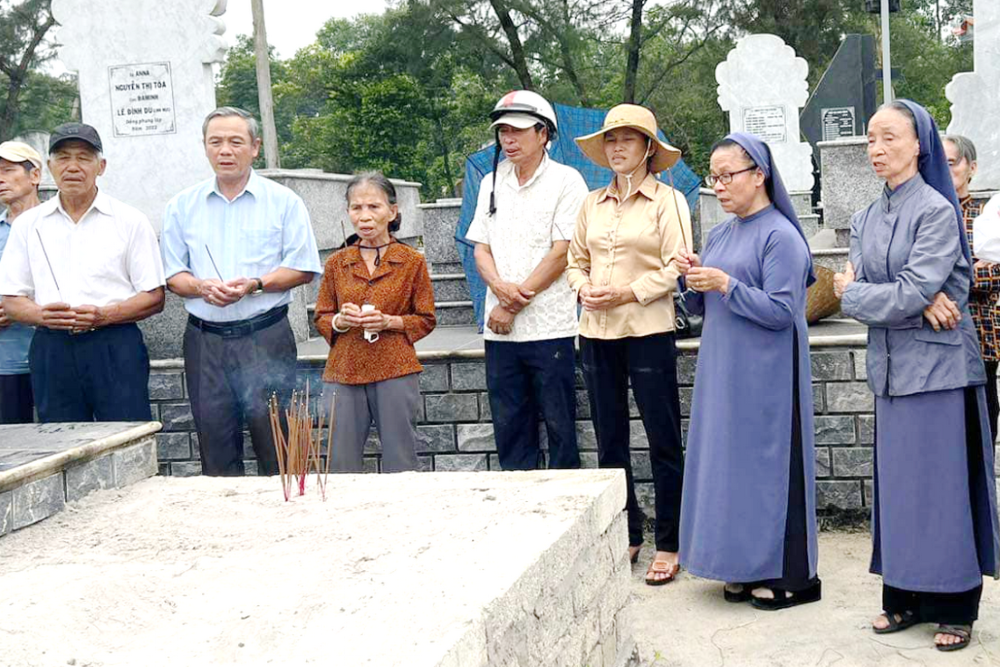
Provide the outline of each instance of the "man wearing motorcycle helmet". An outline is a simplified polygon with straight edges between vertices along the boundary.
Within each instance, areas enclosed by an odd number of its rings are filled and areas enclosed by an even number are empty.
[[[465,237],[475,244],[476,265],[487,287],[485,341],[487,385],[499,459],[503,470],[534,469],[541,464],[537,417],[540,413],[547,429],[549,468],[577,468],[580,464],[575,427],[575,336],[577,328],[576,298],[564,277],[568,248],[578,213],[588,189],[579,171],[551,160],[546,149],[559,128],[553,108],[542,96],[530,91],[514,91],[505,95],[490,114],[497,141],[493,172],[480,191],[475,216]]]

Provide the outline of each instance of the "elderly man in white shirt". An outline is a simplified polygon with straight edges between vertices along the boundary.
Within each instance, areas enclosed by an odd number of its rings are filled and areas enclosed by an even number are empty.
[[[485,342],[487,385],[499,461],[504,470],[534,469],[541,463],[537,414],[541,413],[548,437],[548,467],[553,468],[578,468],[580,463],[575,426],[575,338],[577,331],[576,297],[563,276],[567,262],[567,252],[580,208],[589,191],[578,171],[551,160],[545,148],[557,131],[556,115],[546,99],[530,91],[513,91],[502,98],[490,115],[497,135],[497,163],[501,149],[506,157],[484,180],[474,218],[465,238],[475,243],[476,266],[487,285]]]
[[[70,123],[54,129],[49,141],[49,168],[59,190],[58,196],[22,214],[12,231],[0,264],[0,290],[6,315],[17,321],[37,327],[29,355],[33,389],[40,422],[119,421],[149,421],[151,417],[148,388],[149,358],[141,333],[135,323],[163,310],[165,277],[154,231],[144,214],[98,190],[96,179],[107,168],[98,131],[89,125]]]

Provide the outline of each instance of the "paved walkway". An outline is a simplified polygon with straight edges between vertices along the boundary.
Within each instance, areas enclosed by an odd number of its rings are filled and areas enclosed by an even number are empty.
[[[932,648],[934,625],[919,625],[901,633],[877,636],[870,631],[870,622],[880,609],[880,578],[868,573],[870,542],[868,533],[821,533],[819,573],[823,581],[824,597],[820,602],[778,612],[761,612],[746,604],[730,604],[723,601],[721,583],[698,579],[684,572],[676,582],[659,588],[644,585],[642,578],[653,554],[652,545],[644,546],[638,565],[633,566],[634,628],[643,667],[756,667],[773,666],[900,667],[905,665],[968,666],[1000,665],[1000,582],[985,580],[980,619],[974,628],[973,645],[957,653],[942,653]]]

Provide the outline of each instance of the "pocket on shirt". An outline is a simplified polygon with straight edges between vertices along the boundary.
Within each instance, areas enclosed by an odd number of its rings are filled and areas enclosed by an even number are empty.
[[[240,240],[241,244],[240,253],[242,261],[257,266],[266,271],[272,270],[280,265],[283,252],[282,235],[282,228],[278,226],[268,226],[263,228],[244,227],[240,231]]]
[[[960,329],[943,329],[939,331],[934,331],[932,327],[925,327],[915,331],[914,338],[923,342],[957,346],[962,344],[962,334]]]

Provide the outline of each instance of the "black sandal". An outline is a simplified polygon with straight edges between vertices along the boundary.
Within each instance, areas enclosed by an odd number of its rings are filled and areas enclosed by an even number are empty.
[[[761,598],[752,596],[751,603],[756,609],[771,611],[789,608],[800,605],[818,601],[821,599],[821,581],[817,580],[814,584],[803,590],[791,592],[775,587],[766,587],[773,592],[775,598]]]
[[[949,644],[939,644],[935,642],[935,646],[937,650],[947,652],[960,650],[966,647],[971,643],[972,625],[962,625],[940,624],[937,629],[937,633],[952,635],[962,640],[960,642]]]
[[[725,601],[731,603],[743,603],[751,600],[751,591],[757,585],[754,583],[741,583],[731,582],[725,584],[723,589]],[[728,589],[727,586],[741,586],[740,592],[733,592]]]
[[[890,613],[883,610],[882,615],[888,620],[888,626],[884,628],[878,628],[873,625],[872,629],[875,634],[889,634],[899,632],[907,629],[919,623],[920,620],[915,612],[908,610],[901,613]],[[897,614],[901,620],[896,620]]]

